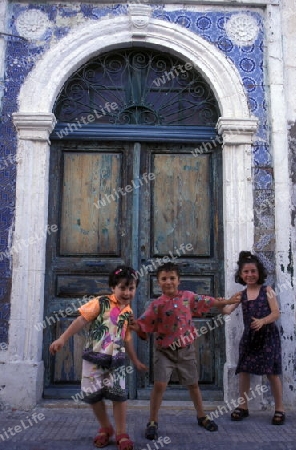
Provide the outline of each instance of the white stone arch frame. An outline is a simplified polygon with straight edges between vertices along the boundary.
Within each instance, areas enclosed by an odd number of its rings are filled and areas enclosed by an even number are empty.
[[[6,391],[7,401],[19,408],[31,407],[41,398],[43,387],[42,331],[33,326],[43,321],[46,237],[48,198],[48,185],[50,145],[48,138],[55,124],[52,108],[59,91],[72,73],[93,56],[112,49],[135,45],[155,47],[182,57],[193,64],[209,83],[215,93],[222,114],[217,124],[219,132],[223,137],[223,187],[225,268],[226,276],[225,296],[235,290],[233,283],[229,281],[239,250],[253,247],[253,202],[251,168],[251,148],[252,138],[257,128],[257,120],[249,114],[246,95],[238,72],[234,65],[214,46],[181,26],[149,17],[149,7],[145,8],[144,20],[139,20],[132,8],[130,16],[107,17],[95,22],[90,21],[74,29],[65,37],[55,44],[42,56],[22,86],[19,98],[19,110],[13,116],[18,136],[18,160],[16,191],[16,208],[14,242],[23,240],[23,244],[13,259],[13,265],[9,343],[5,372],[9,385],[14,386],[11,380],[15,377],[19,390]],[[231,343],[227,338],[227,368],[234,365]],[[19,378],[15,368],[22,371],[23,386],[19,386]],[[29,244],[32,237],[38,237],[38,245]],[[228,335],[231,330],[228,323]]]

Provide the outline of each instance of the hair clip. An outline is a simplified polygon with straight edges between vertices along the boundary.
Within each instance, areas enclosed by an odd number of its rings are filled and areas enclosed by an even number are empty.
[[[116,275],[117,275],[122,272],[122,269],[118,269],[118,270],[114,272],[115,274]]]

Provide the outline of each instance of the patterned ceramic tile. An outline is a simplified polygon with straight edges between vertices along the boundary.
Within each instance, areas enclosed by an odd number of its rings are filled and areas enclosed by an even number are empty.
[[[256,253],[260,260],[261,261],[268,272],[269,273],[273,273],[275,272],[274,253],[272,252],[258,252]]]
[[[265,235],[260,234],[256,234],[256,230],[255,228],[254,245],[254,251],[258,252],[267,251],[273,251],[274,247],[275,240],[275,236],[274,231],[273,231],[268,234],[268,232],[267,231]]]
[[[270,168],[260,168],[256,167],[253,169],[254,177],[254,188],[257,189],[269,189],[273,188],[273,178],[272,169]]]
[[[267,144],[255,143],[253,147],[253,162],[255,166],[260,167],[266,167],[271,166],[272,160],[269,147],[268,148]]]

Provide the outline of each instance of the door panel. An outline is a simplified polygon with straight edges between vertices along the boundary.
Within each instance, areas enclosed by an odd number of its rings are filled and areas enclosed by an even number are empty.
[[[223,265],[221,196],[221,151],[216,148],[215,153],[193,154],[194,146],[177,144],[111,143],[82,143],[57,142],[51,151],[49,224],[58,224],[59,233],[48,235],[47,254],[45,319],[46,317],[44,359],[46,372],[45,383],[45,396],[69,397],[69,386],[78,386],[81,374],[81,355],[84,342],[85,330],[72,338],[61,352],[53,358],[48,355],[48,344],[60,335],[77,315],[77,308],[91,296],[108,292],[108,273],[118,264],[131,264],[138,270],[140,281],[137,296],[132,305],[136,316],[140,315],[152,300],[160,295],[155,274],[157,266],[168,259],[180,264],[182,273],[181,288],[204,294],[223,295]],[[224,330],[222,326],[213,331],[202,335],[195,343],[201,384],[221,387],[224,356]],[[148,343],[135,339],[139,357],[151,367],[149,374],[132,373],[130,387],[131,395],[140,397],[141,390],[149,388],[153,382],[153,351],[152,338]],[[213,321],[213,313],[194,321],[197,329]],[[170,382],[172,390],[178,384],[174,373]]]
[[[54,382],[58,384],[68,382],[72,384],[79,384],[81,379],[81,355],[84,347],[85,341],[85,329],[72,337],[65,345],[61,351],[57,353],[55,357],[54,372],[53,376]],[[68,327],[73,319],[65,318],[57,322],[56,328],[56,332],[57,336],[61,335]]]
[[[81,254],[86,255],[119,255],[119,247],[120,241],[117,232],[120,221],[119,215],[120,201],[118,191],[121,181],[120,176],[121,158],[119,153],[83,153],[67,152],[64,156],[64,174],[62,196],[62,206],[60,251],[61,255]]]
[[[126,239],[126,229],[131,230],[131,215],[126,213],[132,209],[132,196],[120,195],[120,189],[130,184],[133,174],[133,145],[129,144],[59,143],[52,147],[50,167],[49,223],[57,224],[59,232],[48,235],[45,289],[46,300],[45,304],[44,339],[45,395],[62,396],[67,394],[57,393],[56,388],[77,384],[81,377],[81,357],[85,332],[71,338],[63,350],[54,357],[50,356],[48,352],[49,343],[56,339],[78,314],[78,308],[92,296],[110,292],[108,285],[108,274],[116,265],[131,262],[131,240]]]
[[[166,255],[170,249],[173,253],[182,242],[191,243],[194,250],[191,256],[210,255],[210,237],[208,232],[210,228],[210,216],[209,167],[209,155],[201,155],[198,159],[191,154],[162,154],[154,153],[152,157],[152,165],[155,176],[154,188],[151,196],[152,204],[152,225],[154,232],[154,238],[152,244],[154,255]]]
[[[141,192],[141,202],[143,209],[140,219],[141,240],[140,244],[141,262],[138,272],[140,276],[138,316],[144,311],[152,300],[158,297],[161,293],[157,284],[156,270],[159,265],[169,260],[180,265],[182,275],[180,288],[214,296],[223,296],[223,250],[221,245],[223,241],[222,230],[222,195],[220,182],[221,164],[221,150],[215,148],[215,152],[196,155],[192,154],[194,147],[190,145],[162,144],[150,144],[142,147],[143,157],[141,167],[142,172],[153,172],[155,176],[152,182],[144,187]],[[209,332],[200,336],[196,341],[196,349],[200,380],[201,384],[210,385],[214,388],[222,388],[222,372],[224,356],[224,329],[222,325],[213,329],[208,326]],[[148,344],[139,340],[138,346],[139,354],[150,368],[149,375],[138,374],[138,395],[142,395],[141,389],[147,388],[153,384],[153,345],[151,340]],[[211,324],[217,311],[213,311],[202,318],[197,318],[193,321],[198,329],[207,323]],[[173,373],[170,383],[173,387],[176,383],[176,377]]]

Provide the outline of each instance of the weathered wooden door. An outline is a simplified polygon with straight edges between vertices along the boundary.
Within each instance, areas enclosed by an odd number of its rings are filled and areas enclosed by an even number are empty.
[[[58,143],[52,147],[50,170],[49,222],[58,226],[58,232],[50,235],[47,244],[47,254],[45,320],[45,341],[44,358],[46,371],[45,386],[46,395],[69,396],[69,385],[78,385],[81,375],[81,353],[84,343],[84,333],[73,337],[64,348],[53,358],[48,353],[48,345],[64,331],[78,314],[78,308],[92,296],[108,292],[108,273],[118,264],[131,263],[133,236],[132,215],[133,199],[132,195],[120,195],[120,188],[128,185],[133,178],[133,146],[129,144],[111,144],[73,143],[62,144]]]
[[[91,296],[108,291],[108,272],[118,264],[124,263],[133,265],[137,269],[140,279],[138,294],[133,306],[136,314],[141,314],[150,301],[159,295],[155,274],[158,265],[168,260],[180,263],[183,274],[181,288],[189,289],[199,293],[221,295],[223,283],[222,272],[221,192],[220,188],[221,152],[216,148],[212,151],[196,152],[191,144],[117,143],[67,143],[54,144],[51,159],[49,224],[57,224],[58,232],[50,235],[48,239],[47,252],[45,326],[45,347],[44,356],[46,371],[45,396],[68,397],[78,388],[81,372],[81,356],[84,340],[84,332],[72,338],[62,351],[52,358],[48,353],[48,344],[59,336],[77,315],[77,308]],[[224,356],[223,323],[213,327],[214,316],[195,320],[197,328],[207,326],[207,332],[200,335],[196,345],[200,374],[200,383],[216,389],[221,388]],[[145,399],[153,382],[153,368],[151,363],[153,351],[151,342],[136,341],[139,355],[150,367],[149,374],[132,374],[130,382],[130,395]],[[171,394],[179,386],[173,375],[170,385]]]
[[[50,176],[49,223],[58,226],[58,232],[48,236],[45,292],[44,357],[46,371],[45,395],[58,396],[69,396],[72,387],[78,388],[81,372],[81,354],[84,338],[83,333],[74,337],[55,358],[49,356],[48,346],[69,324],[77,314],[77,308],[91,296],[106,292],[109,271],[120,263],[130,264],[138,270],[141,282],[133,307],[137,315],[142,313],[148,303],[159,294],[155,277],[155,269],[159,262],[170,258],[179,262],[183,268],[182,288],[215,295],[223,295],[223,254],[221,192],[221,150],[217,144],[215,126],[219,116],[218,103],[210,86],[188,61],[154,49],[132,48],[119,49],[96,56],[81,67],[67,80],[57,99],[53,109],[57,122],[52,138]],[[214,320],[210,314],[207,319],[197,319],[196,324],[216,328],[201,335],[196,347],[200,370],[200,382],[215,389],[221,388],[224,356],[223,326],[212,327],[210,322]],[[150,343],[139,342],[135,339],[139,354],[151,368],[148,375],[131,374],[129,381],[131,399],[146,394],[153,382],[152,357],[153,349]],[[174,377],[171,378],[171,391],[177,388]]]
[[[169,260],[180,265],[182,275],[180,289],[187,289],[198,293],[216,296],[222,295],[223,278],[222,271],[223,266],[221,208],[221,150],[194,152],[194,146],[183,144],[142,144],[142,158],[141,165],[143,173],[147,172],[155,174],[153,182],[143,185],[140,195],[139,231],[140,235],[140,265],[138,271],[140,278],[138,315],[143,312],[151,300],[157,298],[160,294],[155,274],[156,268],[161,264]],[[196,351],[199,370],[200,383],[214,391],[222,388],[222,370],[224,358],[224,333],[223,320],[217,321],[216,311],[203,318],[195,318],[195,323],[199,337],[196,341]],[[153,367],[152,362],[153,348],[152,339],[147,343],[139,340],[138,347],[139,354],[150,368],[149,374],[138,376],[138,398],[148,398],[150,392],[148,388],[153,382]],[[167,398],[178,398],[178,390],[180,398],[184,398],[184,391],[181,391],[174,373],[170,382],[169,390],[165,394]]]

